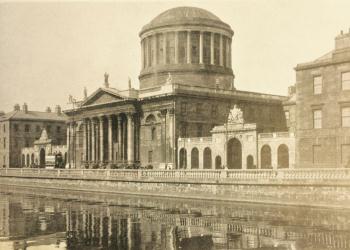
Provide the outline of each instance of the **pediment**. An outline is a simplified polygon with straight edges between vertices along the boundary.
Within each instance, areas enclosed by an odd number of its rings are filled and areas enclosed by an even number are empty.
[[[107,91],[103,89],[99,89],[85,100],[82,104],[82,106],[86,106],[102,104],[119,101],[121,101],[125,99],[120,95],[116,93],[110,92],[112,91]]]

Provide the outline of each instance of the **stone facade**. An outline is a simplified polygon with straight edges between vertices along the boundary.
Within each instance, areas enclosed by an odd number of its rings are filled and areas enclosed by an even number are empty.
[[[296,159],[299,167],[346,167],[350,166],[350,124],[349,120],[350,108],[350,33],[346,34],[342,33],[335,38],[335,49],[329,53],[312,62],[297,65],[296,69],[296,107],[297,129]]]
[[[65,145],[66,141],[66,116],[61,111],[60,107],[56,106],[55,112],[51,112],[51,108],[47,108],[45,112],[35,111],[28,110],[27,104],[24,104],[20,110],[20,105],[16,104],[13,111],[0,116],[0,167],[20,167],[25,165],[22,159],[21,149],[25,147],[30,147],[34,145],[35,140],[39,139],[43,128],[45,128],[49,136],[56,145]]]
[[[169,10],[161,14],[143,28],[140,34],[143,65],[140,74],[140,90],[132,89],[130,82],[128,90],[119,90],[111,87],[106,74],[104,85],[88,97],[74,109],[65,111],[69,118],[69,126],[67,131],[68,151],[68,167],[113,167],[136,164],[143,166],[151,165],[155,168],[176,168],[178,160],[178,137],[207,137],[215,126],[225,123],[230,109],[237,104],[244,112],[244,120],[249,123],[256,123],[256,132],[288,131],[282,102],[288,101],[288,97],[241,91],[234,88],[234,77],[231,65],[231,40],[233,33],[230,27],[211,13],[197,8],[182,7]],[[180,42],[183,31],[187,38]],[[219,36],[218,44],[214,41]],[[183,47],[188,50],[182,51]]]

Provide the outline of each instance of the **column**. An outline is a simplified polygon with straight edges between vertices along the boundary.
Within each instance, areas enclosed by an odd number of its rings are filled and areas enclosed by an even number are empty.
[[[127,159],[129,164],[134,162],[134,133],[133,114],[128,114],[127,117]]]
[[[178,31],[175,31],[175,37],[174,44],[175,60],[175,64],[178,64]]]
[[[191,62],[191,31],[187,31],[187,63],[190,64]]]
[[[87,135],[86,121],[84,118],[82,121],[82,129],[83,131],[81,136],[83,137],[83,157],[84,165],[86,160],[87,154],[87,138],[86,133]]]
[[[118,128],[117,126],[118,132],[118,161],[120,161],[121,160],[123,156],[122,151],[123,153],[122,148],[122,119],[118,114],[117,119],[117,121],[118,125],[117,123]]]
[[[203,64],[203,33],[204,32],[200,31],[199,47],[199,63],[202,64]]]
[[[75,156],[76,146],[75,136],[74,126],[75,126],[72,122],[70,125],[70,129],[71,133],[70,131],[71,136],[70,140],[71,144],[71,151],[70,164],[70,168],[74,168],[75,163],[75,159],[76,155]]]
[[[86,124],[87,132],[86,136],[87,146],[87,150],[86,161],[90,162],[91,160],[91,153],[90,155],[91,149],[91,122],[90,120],[86,120]]]
[[[167,59],[166,61],[167,57],[167,48],[166,44],[167,38],[167,33],[163,33],[163,56],[164,64],[167,64]]]
[[[170,109],[169,109],[167,113],[168,117],[169,131],[168,130],[169,144],[169,158],[168,163],[170,167],[175,168],[176,163],[175,158],[176,153],[175,148],[175,143],[174,137],[175,139],[174,130],[174,109],[172,108]]]
[[[158,55],[157,40],[157,35],[153,35],[152,38],[153,42],[152,42],[154,54],[153,57],[153,61],[154,59],[153,65],[157,65],[158,63]]]
[[[145,67],[145,63],[144,60],[145,62],[144,53],[144,39],[142,39],[141,42],[141,59],[142,69],[146,68]]]
[[[109,117],[108,115],[108,159],[109,163],[112,163],[114,155],[113,148],[113,136],[112,138],[113,129],[112,131],[113,122],[111,114]]]
[[[104,161],[104,125],[103,127],[104,123],[103,116],[100,116],[99,118],[100,124],[99,122],[100,127],[99,125],[100,130],[99,134],[100,144],[100,162],[103,163]]]
[[[123,131],[122,129],[123,135],[123,141],[122,145],[123,151],[123,161],[127,161],[127,145],[128,141],[127,136],[127,120],[123,120],[122,125]]]
[[[70,123],[67,123],[66,126],[66,132],[67,140],[66,138],[67,142],[66,141],[67,149],[67,155],[66,164],[66,168],[69,168],[70,160],[70,147],[71,149],[70,144]]]
[[[215,61],[214,60],[214,34],[213,32],[209,33],[211,34],[211,41],[210,45],[211,43],[210,52],[210,56],[211,60],[210,62],[213,66]]]
[[[220,56],[220,66],[223,66],[223,37],[221,33],[220,35],[220,54],[219,52]]]
[[[91,122],[91,161],[94,162],[96,161],[96,156],[95,152],[96,146],[95,140],[96,142],[95,134],[96,130],[95,132],[95,120],[92,119]]]

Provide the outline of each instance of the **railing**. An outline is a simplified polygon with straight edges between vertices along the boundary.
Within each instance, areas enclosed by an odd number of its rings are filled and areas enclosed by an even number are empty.
[[[196,170],[137,170],[103,169],[52,169],[16,168],[8,168],[6,169],[0,169],[0,176],[17,177],[52,178],[63,179],[61,178],[72,179],[83,179],[106,180],[118,180],[163,181],[167,182],[176,181],[180,181],[203,182],[207,181],[212,182],[228,182],[247,181],[252,183],[271,182],[278,182],[283,181],[287,182],[300,181],[300,183],[305,183],[311,181],[323,184],[329,181],[344,181],[350,185],[350,169],[341,168],[313,169],[289,169],[269,170],[265,169],[245,170],[204,170],[200,169]]]

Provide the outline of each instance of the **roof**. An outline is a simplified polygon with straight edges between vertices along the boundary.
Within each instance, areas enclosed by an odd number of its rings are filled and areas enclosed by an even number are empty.
[[[25,112],[22,110],[18,110],[20,111],[12,111],[2,116],[0,116],[0,121],[11,120],[43,120],[48,121],[46,120],[55,121],[66,121],[66,115],[62,113],[63,114],[58,114],[54,112],[49,112],[31,111]]]
[[[191,24],[196,25],[204,25],[215,26],[221,28],[228,29],[231,33],[232,31],[229,25],[221,21],[217,16],[210,12],[206,10],[200,8],[194,7],[176,7],[163,12],[156,17],[149,23],[143,27],[141,33],[142,33],[150,29],[162,27],[166,26],[185,25]]]

